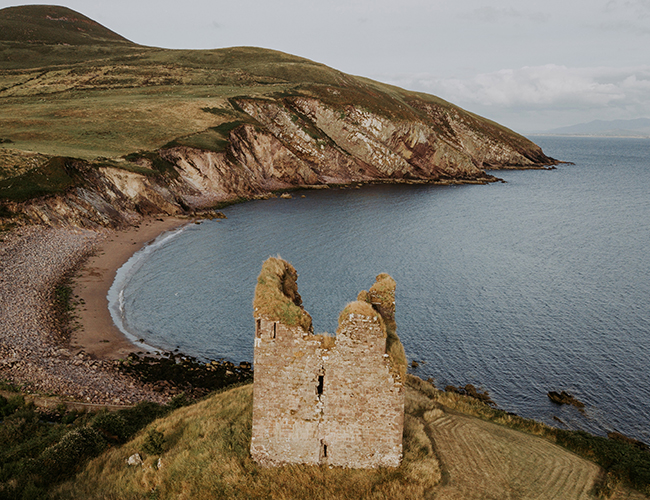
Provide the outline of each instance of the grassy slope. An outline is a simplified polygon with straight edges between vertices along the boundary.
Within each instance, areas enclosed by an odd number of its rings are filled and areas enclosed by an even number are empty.
[[[439,477],[438,464],[428,439],[416,422],[407,418],[405,464],[398,469],[358,470],[325,467],[295,466],[267,469],[258,466],[249,458],[252,410],[252,384],[212,397],[201,403],[178,410],[168,417],[155,422],[135,439],[122,447],[112,449],[90,463],[77,479],[61,486],[58,491],[61,498],[135,499],[151,493],[157,499],[172,498],[203,499],[228,498],[307,498],[366,499],[405,498],[422,499],[425,491],[433,487]],[[153,428],[165,436],[160,469],[155,468],[159,455],[146,456],[144,467],[128,467],[124,462],[133,453],[142,453],[148,433]]]
[[[526,144],[525,139],[504,128],[478,118],[436,97],[410,92],[363,78],[347,75],[318,63],[275,51],[246,47],[199,51],[158,49],[136,45],[78,14],[63,8],[34,6],[0,10],[0,139],[14,141],[1,147],[90,160],[99,156],[117,157],[139,150],[154,150],[175,139],[202,133],[225,122],[241,119],[242,115],[231,109],[226,99],[234,96],[271,97],[300,94],[318,97],[342,109],[350,103],[396,119],[422,118],[422,112],[408,105],[410,100],[417,98],[433,103],[445,110],[477,120],[494,134],[507,136],[509,140]],[[231,114],[205,112],[209,109],[227,108]],[[327,92],[334,86],[339,93]],[[438,132],[447,134],[443,125]]]
[[[382,498],[538,498],[546,492],[553,499],[589,498],[599,475],[597,466],[536,435],[542,434],[540,424],[515,417],[498,425],[470,416],[492,411],[493,415],[482,414],[483,418],[498,420],[497,411],[463,396],[437,391],[425,382],[410,376],[407,390],[403,464],[398,469],[355,470],[323,467],[295,466],[267,469],[259,468],[249,457],[252,405],[252,385],[240,387],[212,397],[198,404],[177,410],[169,416],[154,422],[126,445],[111,449],[93,461],[73,480],[57,488],[59,498],[142,499],[146,494],[158,499],[177,498],[276,498],[353,499]],[[145,454],[143,467],[127,466],[125,460],[134,453],[142,453],[152,429],[162,433],[165,439],[161,453]],[[614,498],[643,498],[643,496],[618,487]],[[524,427],[525,433],[507,427]],[[161,457],[161,469],[155,466]]]

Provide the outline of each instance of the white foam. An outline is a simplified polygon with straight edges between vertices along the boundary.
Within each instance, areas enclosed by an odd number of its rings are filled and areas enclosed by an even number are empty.
[[[107,294],[108,308],[114,323],[119,330],[134,344],[142,348],[143,351],[155,352],[162,350],[141,341],[142,337],[135,334],[129,329],[125,308],[124,291],[134,275],[151,256],[155,252],[173,239],[180,235],[190,226],[185,225],[173,230],[162,233],[151,242],[133,254],[130,259],[126,262],[117,270],[114,281]]]

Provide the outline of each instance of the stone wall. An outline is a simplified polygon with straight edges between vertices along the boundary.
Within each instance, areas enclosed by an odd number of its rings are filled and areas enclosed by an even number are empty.
[[[288,464],[325,464],[357,468],[385,466],[398,466],[401,460],[404,411],[404,390],[402,380],[391,367],[391,359],[386,352],[386,325],[381,315],[369,302],[359,301],[348,305],[341,315],[336,339],[314,335],[299,325],[287,326],[279,319],[256,313],[253,420],[251,454],[254,460],[265,466]]]

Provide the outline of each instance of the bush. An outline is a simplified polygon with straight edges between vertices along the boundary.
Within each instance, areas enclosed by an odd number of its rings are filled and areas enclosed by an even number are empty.
[[[111,413],[105,411],[98,414],[93,420],[91,424],[92,428],[100,432],[108,442],[118,443],[122,443],[126,441],[130,435],[126,421],[120,413],[113,412]]]
[[[19,409],[25,407],[25,401],[23,396],[13,396],[8,399],[0,395],[0,416],[5,417],[9,416],[13,414]]]
[[[141,429],[156,419],[165,415],[168,413],[168,409],[165,407],[155,403],[149,402],[142,402],[131,408],[121,411],[120,414],[124,420],[125,424],[125,440],[128,439],[134,435]]]
[[[142,450],[146,455],[161,455],[163,452],[163,448],[165,441],[164,434],[155,429],[151,429],[148,433],[145,439]]]
[[[73,475],[88,459],[96,456],[106,448],[106,442],[99,431],[90,426],[86,426],[69,432],[56,444],[46,449],[40,457],[40,463],[42,467],[42,473],[45,479],[58,480]]]

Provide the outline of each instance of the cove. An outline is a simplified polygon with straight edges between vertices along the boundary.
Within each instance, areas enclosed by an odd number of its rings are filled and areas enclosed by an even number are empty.
[[[491,171],[508,182],[488,185],[428,186],[378,185],[354,189],[334,189],[294,193],[293,198],[249,202],[224,209],[227,218],[190,226],[150,251],[123,272],[120,290],[124,315],[124,329],[156,348],[175,349],[204,358],[226,358],[237,362],[252,359],[254,323],[252,313],[253,292],[262,261],[278,254],[297,268],[299,290],[317,332],[335,332],[339,311],[383,271],[397,280],[397,326],[409,360],[424,361],[413,373],[434,379],[437,386],[473,384],[487,388],[500,408],[549,423],[601,433],[616,430],[646,442],[650,441],[650,253],[650,139],[534,138],[549,156],[574,162],[551,171]],[[568,390],[587,405],[584,416],[573,407],[558,407],[545,396],[549,390]]]

